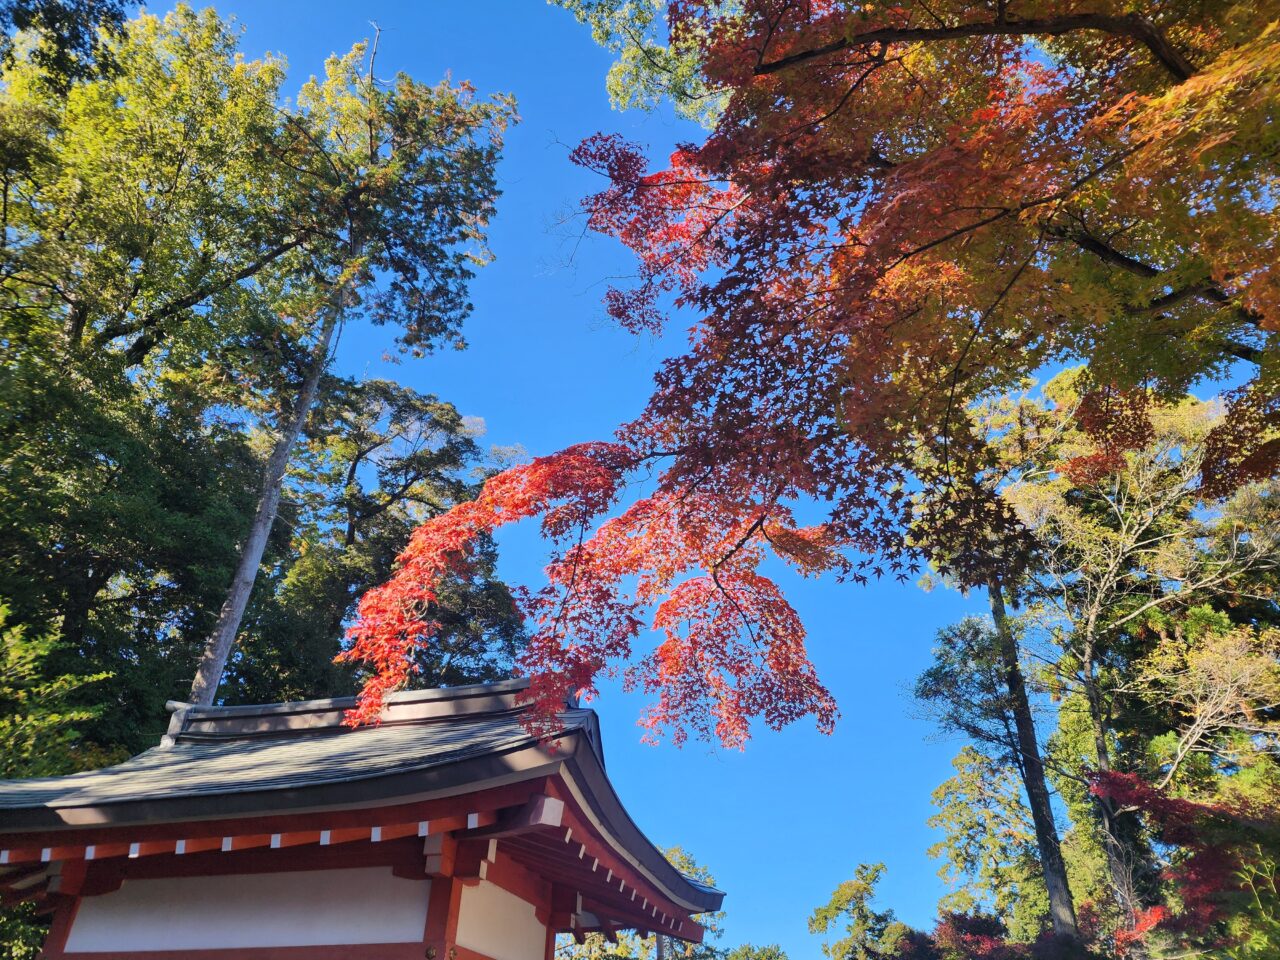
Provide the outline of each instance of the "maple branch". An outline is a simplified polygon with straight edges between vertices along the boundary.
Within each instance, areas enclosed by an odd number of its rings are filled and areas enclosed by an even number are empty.
[[[911,258],[967,234],[981,229],[1012,215],[1017,215],[1046,204],[1055,204],[1059,206],[1081,188],[1130,156],[1138,148],[1135,146],[1119,152],[1061,189],[1049,194],[1024,201],[1014,206],[997,208],[992,215],[954,229],[903,254],[887,266],[887,270],[894,269]],[[1042,236],[1048,233],[1047,229],[1041,229]]]
[[[880,53],[872,58],[871,62],[863,61],[857,65],[869,67],[861,73],[832,109],[819,118],[804,124],[792,132],[793,136],[798,136],[800,131],[819,127],[840,112],[851,98],[874,73],[889,62],[897,62],[898,57],[893,61],[886,61],[884,57],[884,47]],[[868,161],[881,168],[886,168],[887,161],[879,158],[875,150],[870,150],[868,157]]]
[[[1042,236],[1037,241],[1025,259],[1020,263],[996,297],[976,320],[959,357],[953,367],[942,433],[943,468],[948,488],[952,485],[952,478],[950,458],[950,434],[952,418],[955,410],[956,394],[961,377],[961,369],[987,320],[992,316],[1040,251],[1043,240]]]
[[[569,580],[561,597],[559,607],[552,623],[553,634],[564,635],[562,629],[568,610],[570,598],[575,593],[588,524],[588,518],[584,516],[583,520],[579,527],[578,543],[572,551],[573,559]]]
[[[719,576],[719,564],[712,566],[710,572],[712,580],[718,592],[731,603],[753,644],[760,645],[750,618],[737,599],[724,585]]]
[[[1057,36],[1085,30],[1097,31],[1138,41],[1147,47],[1156,60],[1181,83],[1197,72],[1191,62],[1172,45],[1157,26],[1139,14],[1114,15],[1082,14],[1014,20],[1006,19],[937,27],[885,27],[842,37],[827,44],[790,54],[773,61],[762,61],[754,72],[757,76],[773,74],[791,66],[856,46],[872,43],[924,43],[978,37],[1007,36]]]
[[[1105,262],[1135,275],[1150,279],[1161,275],[1161,270],[1127,255],[1083,230],[1072,231],[1051,227],[1047,231],[1052,236],[1069,240],[1078,246],[1100,258]]]
[[[1137,308],[1134,312],[1144,314],[1158,313],[1169,308],[1177,306],[1190,299],[1206,298],[1221,302],[1214,294],[1223,292],[1211,282],[1200,282],[1191,284],[1155,298],[1143,307]]]
[[[1136,314],[1157,313],[1191,299],[1204,299],[1223,307],[1234,306],[1234,315],[1238,320],[1255,327],[1261,327],[1262,319],[1256,312],[1235,304],[1232,298],[1218,282],[1207,279],[1169,292],[1132,311]],[[1052,227],[1046,232],[1057,238],[1067,240],[1109,264],[1143,279],[1157,279],[1167,271],[1130,256],[1083,230],[1068,230]],[[1257,364],[1263,359],[1263,350],[1228,338],[1224,346],[1227,353],[1240,359]]]
[[[714,577],[719,568],[732,559],[748,542],[757,531],[763,531],[764,524],[768,516],[768,509],[759,514],[746,529],[739,539],[728,552],[717,559],[711,566],[711,571]]]
[[[757,531],[764,532],[764,525],[770,513],[766,507],[748,527],[736,544],[725,554],[712,563],[709,570],[712,580],[718,591],[731,603],[744,626],[751,641],[758,645],[758,640],[750,618],[737,599],[723,584],[719,575],[720,568],[744,547]],[[769,499],[772,505],[776,504],[777,498],[782,493],[779,486]]]
[[[1263,350],[1246,344],[1242,344],[1228,339],[1224,346],[1226,352],[1237,359],[1252,363],[1260,366],[1265,354]]]

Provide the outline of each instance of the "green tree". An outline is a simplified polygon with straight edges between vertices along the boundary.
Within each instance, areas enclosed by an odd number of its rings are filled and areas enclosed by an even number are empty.
[[[1168,734],[1151,740],[1149,756],[1160,773],[1157,786],[1162,789],[1176,783],[1193,791],[1217,767],[1244,768],[1256,754],[1275,756],[1280,750],[1280,631],[1275,626],[1235,625],[1227,615],[1206,604],[1188,609],[1182,617],[1161,617],[1151,625],[1159,631],[1159,641],[1136,666],[1136,675],[1126,683],[1126,688],[1166,715],[1172,723]],[[1208,758],[1208,763],[1196,763],[1197,758]]]
[[[77,703],[74,694],[103,680],[106,674],[60,674],[50,669],[51,656],[60,644],[56,634],[32,635],[25,626],[8,624],[9,608],[0,603],[0,778],[60,775],[99,765],[115,758],[85,742],[79,730],[96,719],[102,708],[88,708]],[[29,905],[0,910],[0,957],[4,960],[29,960],[39,954],[47,927]]]
[[[11,909],[0,910],[0,957],[4,960],[32,960],[39,956],[47,931],[47,924],[41,922],[32,905],[23,904]]]
[[[1261,481],[1223,497],[1202,470],[1222,414],[1213,404],[1094,389],[1080,371],[1071,370],[1046,385],[1043,391],[988,399],[968,409],[966,434],[976,442],[982,480],[1025,532],[1020,574],[1001,589],[1020,609],[1004,620],[1031,690],[1045,708],[1054,700],[1056,725],[1045,754],[1047,778],[1059,791],[1071,826],[1059,848],[1072,899],[1089,903],[1104,932],[1132,930],[1140,913],[1167,898],[1161,850],[1141,817],[1090,788],[1096,778],[1116,771],[1138,774],[1165,788],[1183,767],[1188,785],[1200,777],[1203,801],[1267,754],[1273,695],[1267,652],[1274,613],[1277,532],[1273,484]],[[946,727],[1003,750],[991,756],[1023,775],[1021,739],[1012,735],[1019,710],[1007,678],[998,628],[972,623],[946,631],[918,691]],[[1195,631],[1194,605],[1207,602],[1217,607],[1218,632]]]
[[[51,656],[67,672],[106,670],[113,676],[85,692],[86,702],[110,704],[92,728],[99,743],[123,745],[134,752],[152,744],[164,727],[164,701],[179,696],[199,650],[199,634],[206,629],[236,552],[235,532],[253,504],[253,479],[258,463],[240,431],[205,419],[205,400],[183,389],[136,390],[118,379],[90,377],[81,366],[59,367],[55,355],[0,348],[0,457],[7,481],[0,488],[0,589],[11,598],[13,622],[27,625],[34,635],[58,628],[64,642]]]
[[[1153,637],[1143,623],[1162,613],[1218,598],[1233,604],[1241,596],[1264,600],[1280,559],[1280,516],[1272,483],[1251,484],[1224,498],[1204,476],[1221,411],[1215,405],[1189,398],[1171,402],[1137,394],[1097,394],[1080,371],[1068,371],[1046,385],[1043,400],[1024,398],[1014,403],[1019,425],[999,438],[1000,454],[1017,467],[1002,494],[1034,538],[1036,548],[1021,589],[1042,631],[1060,651],[1052,683],[1061,696],[1078,694],[1086,707],[1092,743],[1073,765],[1084,775],[1141,768],[1149,719],[1130,688]],[[1116,905],[1128,922],[1155,896],[1156,868],[1138,823],[1100,796],[1094,800]]]
[[[326,77],[308,84],[295,105],[283,105],[284,62],[241,55],[237,28],[212,13],[181,6],[163,17],[141,15],[79,51],[112,68],[63,71],[40,42],[27,36],[5,57],[0,93],[0,469],[0,594],[11,602],[10,624],[29,638],[60,636],[42,657],[38,676],[61,715],[95,717],[75,728],[74,753],[94,766],[153,745],[166,724],[165,700],[182,698],[244,551],[246,535],[276,468],[295,458],[287,435],[296,427],[307,443],[282,493],[288,524],[270,524],[253,572],[266,571],[251,611],[254,643],[229,694],[267,700],[346,691],[351,679],[332,665],[350,596],[390,569],[415,516],[468,495],[487,463],[470,426],[446,403],[383,383],[340,382],[326,373],[335,331],[346,316],[394,325],[405,351],[422,352],[457,338],[472,269],[487,258],[482,232],[494,199],[493,167],[512,108],[506,97],[482,102],[467,85],[375,84],[362,48],[330,62]],[[484,569],[454,586],[439,614],[456,622],[438,662],[424,662],[423,681],[457,682],[503,674],[521,634],[488,543]],[[47,17],[29,25],[36,34],[63,15],[95,4],[17,2],[0,6],[0,15]],[[16,740],[4,751],[13,777],[46,774],[54,749],[27,750]],[[329,474],[344,445],[365,443],[380,429],[386,442],[367,452],[353,484]],[[0,730],[30,730],[29,714],[19,700],[0,695]],[[61,678],[100,674],[95,683],[61,686]]]
[[[286,480],[283,511],[290,540],[279,562],[262,572],[242,630],[237,655],[231,660],[221,689],[228,700],[239,702],[352,694],[357,678],[352,668],[332,662],[341,647],[343,628],[360,593],[388,577],[414,526],[473,494],[478,482],[500,463],[480,448],[481,424],[464,417],[450,404],[387,381],[330,380]],[[479,682],[507,677],[524,638],[522,621],[508,589],[496,575],[496,550],[491,540],[485,542],[474,568],[451,579],[434,609],[422,613],[443,625],[432,644],[418,652],[414,684],[426,686]]]
[[[943,839],[929,849],[930,855],[943,861],[938,874],[954,889],[938,904],[943,911],[968,914],[980,910],[1001,917],[1014,941],[1031,942],[1045,930],[1048,904],[1037,856],[1034,828],[1022,796],[1020,781],[1007,765],[996,762],[973,746],[965,746],[952,762],[957,774],[935,789],[932,800],[939,810],[927,823],[943,833]]]
[[[986,750],[995,762],[1017,774],[1025,795],[1037,851],[1036,864],[1040,872],[1055,932],[1075,928],[1075,905],[1063,855],[1057,818],[1050,799],[1049,782],[1022,660],[1021,623],[1005,616],[1004,587],[997,584],[987,590],[994,615],[991,622],[970,617],[939,632],[933,652],[933,664],[916,680],[915,695],[945,731],[961,733]]]
[[[142,15],[102,41],[115,69],[77,77],[64,97],[50,93],[48,65],[23,46],[5,72],[0,101],[0,459],[7,481],[0,490],[0,591],[11,599],[13,621],[40,633],[57,626],[65,643],[52,655],[68,672],[89,665],[113,675],[80,697],[110,704],[92,730],[96,741],[138,751],[164,730],[164,700],[180,698],[245,551],[245,538],[274,473],[296,454],[286,435],[297,426],[310,444],[343,435],[346,425],[303,400],[311,382],[320,408],[389,402],[386,389],[329,381],[322,335],[337,288],[343,313],[396,324],[405,350],[422,351],[456,336],[472,265],[485,257],[480,229],[491,211],[493,167],[510,102],[480,102],[466,86],[422,86],[406,79],[374,91],[358,52],[331,62],[328,76],[308,86],[298,107],[280,107],[281,61],[241,57],[236,30],[214,14],[181,7],[162,18]],[[271,525],[256,565],[270,578],[254,601],[258,627],[291,631],[258,646],[253,659],[261,679],[238,693],[266,699],[331,692],[347,681],[327,662],[337,649],[348,592],[393,563],[413,497],[425,490],[449,502],[467,493],[479,455],[454,443],[405,462],[436,474],[417,480],[372,468],[356,484],[372,502],[356,506],[358,534],[351,548],[307,513],[309,501],[339,498],[331,478],[295,471],[284,494],[286,513],[306,529]],[[516,636],[490,563],[476,578],[457,585],[447,615],[477,616],[474,630],[459,625],[435,677],[491,676]],[[337,543],[348,561],[331,577],[320,568],[322,550]]]
[[[1056,723],[1047,739],[1046,751],[1049,774],[1069,825],[1063,834],[1062,851],[1071,888],[1077,899],[1087,904],[1103,932],[1113,930],[1124,923],[1121,911],[1115,897],[1103,829],[1097,810],[1097,799],[1089,790],[1089,779],[1095,767],[1092,757],[1092,734],[1087,705],[1081,696],[1073,693],[1060,698],[1056,705]],[[1134,843],[1145,844],[1145,837],[1132,837]]]
[[[878,911],[874,908],[875,888],[885,870],[884,864],[858,864],[853,878],[843,882],[834,890],[828,902],[814,910],[808,921],[810,932],[825,937],[821,952],[830,960],[878,960],[894,956],[906,944],[910,928],[896,919],[893,910]]]
[[[53,88],[61,93],[73,81],[94,75],[97,71],[111,66],[110,60],[103,62],[103,45],[101,33],[118,30],[123,22],[125,0],[3,0],[0,4],[0,61],[9,61],[13,53],[14,31],[27,34],[31,42],[30,57],[45,70]]]
[[[682,115],[708,126],[723,108],[726,99],[722,93],[707,85],[700,70],[699,51],[701,39],[695,25],[674,33],[670,30],[670,12],[665,3],[658,0],[548,0],[567,10],[591,30],[593,40],[617,57],[609,70],[606,85],[612,104],[619,109],[637,108],[652,109],[669,100]]]
[[[86,708],[76,703],[72,693],[107,678],[105,673],[83,675],[50,673],[51,655],[60,643],[55,633],[33,636],[25,626],[8,624],[9,608],[0,603],[0,779],[37,776],[55,776],[92,766],[104,758],[92,749],[85,751],[79,728],[97,718],[102,708]]]
[[[211,703],[238,633],[278,508],[288,464],[313,408],[329,359],[330,347],[341,325],[356,315],[396,327],[402,348],[419,356],[446,342],[461,344],[460,325],[471,309],[466,293],[475,266],[488,260],[484,230],[493,213],[497,194],[495,171],[505,128],[515,115],[511,99],[478,100],[469,85],[424,85],[402,75],[387,87],[375,82],[373,51],[360,44],[348,56],[329,59],[324,78],[308,81],[280,129],[283,150],[292,155],[305,220],[321,227],[298,244],[305,261],[281,277],[271,299],[273,308],[293,318],[308,348],[298,384],[278,397],[273,426],[275,440],[262,475],[260,497],[233,579],[192,683],[191,700]]]
[[[8,68],[1,102],[8,124],[25,132],[6,156],[4,308],[9,329],[26,335],[27,348],[61,352],[65,361],[82,363],[94,355],[105,362],[99,377],[119,366],[136,376],[193,370],[213,358],[227,365],[245,339],[280,330],[279,319],[255,292],[265,270],[294,254],[319,223],[308,223],[296,197],[295,177],[273,146],[281,121],[275,109],[285,70],[278,59],[239,60],[236,33],[211,12],[180,7],[163,19],[141,15],[107,43],[118,68],[108,77],[85,79],[60,97],[46,90],[47,69],[26,58]],[[242,364],[232,364],[228,379],[247,375]]]
[[[787,954],[776,944],[759,945],[743,944],[727,952],[725,960],[788,960]]]
[[[46,66],[22,55],[6,70],[0,96],[0,123],[14,133],[0,153],[4,240],[0,252],[0,455],[7,481],[0,493],[0,587],[11,597],[14,619],[40,632],[57,623],[65,644],[56,657],[110,671],[114,675],[94,692],[111,705],[93,730],[100,742],[140,749],[164,729],[164,700],[178,696],[234,563],[239,531],[254,504],[260,462],[245,433],[246,416],[271,387],[267,373],[289,346],[280,320],[254,292],[264,270],[297,249],[280,190],[287,170],[269,150],[282,69],[276,60],[238,61],[234,32],[214,15],[181,8],[163,19],[143,15],[107,41],[116,70],[75,82],[64,97],[49,93]]]

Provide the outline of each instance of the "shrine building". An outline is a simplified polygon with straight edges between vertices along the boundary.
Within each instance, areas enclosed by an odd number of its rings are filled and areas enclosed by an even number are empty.
[[[344,727],[348,699],[216,708],[173,703],[171,724],[159,745],[118,766],[63,777],[0,782],[0,893],[6,903],[31,901],[53,917],[43,957],[82,960],[214,960],[550,960],[557,933],[614,935],[622,928],[698,942],[703,934],[695,915],[719,909],[724,894],[674,869],[630,819],[607,778],[596,713],[567,703],[556,738],[541,742],[520,724],[522,680],[494,684],[398,693],[387,698],[379,726]]]

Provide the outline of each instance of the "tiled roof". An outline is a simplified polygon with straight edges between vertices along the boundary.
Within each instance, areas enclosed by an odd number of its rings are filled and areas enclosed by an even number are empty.
[[[482,754],[498,753],[534,743],[514,714],[496,717],[456,718],[447,722],[366,727],[354,730],[280,734],[234,739],[182,740],[172,745],[153,748],[117,766],[66,777],[0,782],[0,809],[46,806],[63,807],[297,788],[372,778],[452,763]],[[586,726],[588,711],[578,710],[564,714],[565,732]]]

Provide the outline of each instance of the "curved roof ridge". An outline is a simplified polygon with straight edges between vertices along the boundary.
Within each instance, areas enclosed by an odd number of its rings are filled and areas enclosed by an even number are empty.
[[[358,703],[355,696],[263,704],[233,705],[197,705],[171,700],[166,705],[173,715],[160,746],[169,747],[183,741],[248,738],[269,735],[347,730],[346,713]],[[522,695],[530,686],[527,678],[518,678],[490,683],[401,691],[386,696],[377,726],[442,721],[463,717],[494,716],[519,712],[527,706]],[[575,698],[565,704],[567,710],[578,709]]]
[[[355,707],[358,697],[347,696],[258,704],[232,704],[199,705],[181,701],[168,701],[165,708],[171,712],[184,711],[194,717],[213,717],[295,713],[322,710],[343,710]],[[451,701],[484,695],[519,693],[529,687],[529,678],[514,678],[495,682],[397,691],[386,695],[383,701],[388,704],[406,704],[424,702]]]

